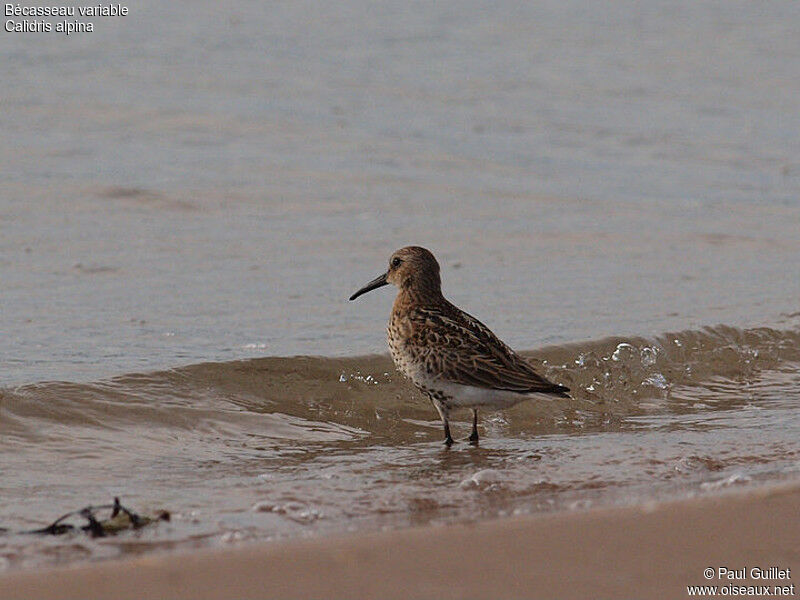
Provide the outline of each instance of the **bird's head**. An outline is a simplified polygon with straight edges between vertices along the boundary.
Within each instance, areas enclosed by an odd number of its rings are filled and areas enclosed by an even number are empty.
[[[388,284],[392,284],[402,290],[408,290],[432,293],[441,293],[440,269],[437,261],[431,252],[423,247],[415,246],[408,246],[395,251],[390,258],[387,271],[365,285],[350,297],[351,301],[363,294]]]

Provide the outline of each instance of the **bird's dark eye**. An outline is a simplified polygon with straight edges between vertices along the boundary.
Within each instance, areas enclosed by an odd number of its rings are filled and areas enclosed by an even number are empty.
[[[395,268],[399,266],[400,265],[402,261],[400,258],[396,257],[394,258],[393,258],[391,262],[391,266]]]

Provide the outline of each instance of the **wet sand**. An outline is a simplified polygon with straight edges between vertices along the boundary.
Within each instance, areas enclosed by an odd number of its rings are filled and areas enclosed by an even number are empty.
[[[18,572],[0,577],[0,596],[7,599],[78,598],[325,598],[681,598],[688,597],[686,585],[768,585],[797,586],[800,558],[796,543],[800,536],[800,486],[791,485],[643,506],[573,512],[442,527],[428,527],[344,537],[298,541],[181,554],[161,555],[78,567]],[[789,568],[789,579],[762,581],[705,580],[704,568]]]

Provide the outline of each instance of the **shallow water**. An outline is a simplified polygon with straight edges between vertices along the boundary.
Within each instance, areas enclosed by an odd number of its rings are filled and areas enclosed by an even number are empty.
[[[395,374],[387,357],[340,358],[268,358],[198,365],[83,384],[57,382],[26,385],[0,392],[0,448],[4,464],[3,489],[5,525],[17,531],[41,526],[68,508],[121,495],[126,503],[145,511],[172,510],[172,522],[96,542],[80,534],[45,540],[9,533],[0,542],[0,554],[10,566],[182,547],[465,520],[715,492],[733,486],[795,478],[800,470],[800,331],[719,327],[651,338],[612,339],[546,348],[534,353],[550,376],[573,387],[575,398],[546,404],[529,402],[502,413],[485,415],[480,447],[462,442],[446,450],[435,411]],[[468,423],[455,425],[466,436]]]
[[[789,2],[595,5],[590,3],[439,3],[402,10],[372,3],[268,4],[224,10],[217,2],[141,2],[123,19],[101,21],[91,35],[1,34],[0,151],[0,526],[16,531],[44,525],[65,511],[119,496],[136,510],[172,510],[172,523],[104,540],[0,535],[0,554],[11,567],[163,549],[450,521],[705,493],[797,477],[800,307],[800,59],[796,7]],[[484,415],[482,446],[443,450],[434,411],[397,377],[386,356],[383,330],[391,299],[385,289],[348,304],[348,295],[382,270],[392,249],[411,243],[429,246],[442,263],[445,294],[516,348],[531,349],[552,377],[576,390],[575,400]]]
[[[455,303],[488,324],[516,349],[613,335],[646,334],[724,323],[734,326],[773,326],[799,310],[800,209],[800,51],[795,4],[778,2],[605,5],[580,2],[508,3],[440,3],[408,9],[350,1],[327,7],[294,2],[227,9],[215,2],[139,2],[124,19],[102,21],[91,35],[0,35],[1,62],[0,243],[3,378],[8,384],[57,379],[75,381],[204,361],[300,354],[348,356],[386,352],[380,329],[388,312],[388,292],[348,305],[345,298],[382,269],[394,249],[412,243],[431,248],[443,264],[445,291]]]

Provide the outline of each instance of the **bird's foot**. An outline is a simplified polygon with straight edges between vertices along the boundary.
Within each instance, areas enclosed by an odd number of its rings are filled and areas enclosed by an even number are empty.
[[[477,432],[473,432],[467,439],[470,444],[476,447],[479,443],[479,436]]]
[[[444,443],[448,448],[452,446],[454,444],[454,440],[453,439],[451,436],[447,436],[445,439]]]

